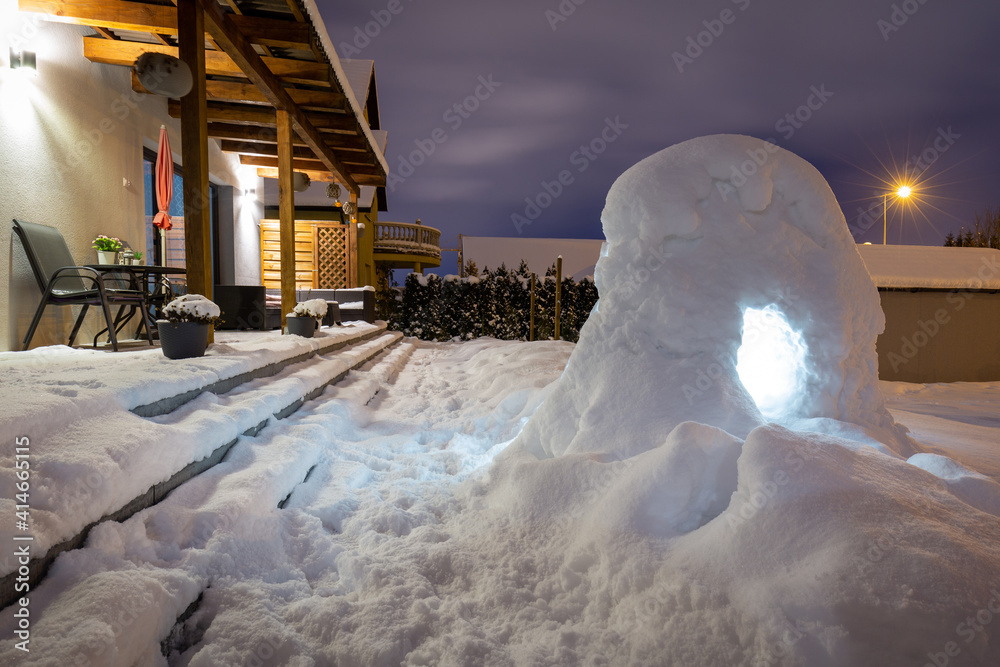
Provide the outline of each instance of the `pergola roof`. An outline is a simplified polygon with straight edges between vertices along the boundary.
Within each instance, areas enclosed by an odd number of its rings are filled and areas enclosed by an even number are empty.
[[[360,185],[384,186],[388,170],[383,151],[367,123],[364,105],[370,97],[367,82],[358,100],[327,34],[314,0],[202,0],[207,18],[205,46],[208,136],[219,139],[223,151],[238,153],[243,164],[258,166],[260,175],[276,175],[278,160],[276,109],[288,111],[297,130],[293,149],[293,168],[307,173],[315,180],[337,180],[355,192]],[[69,0],[19,0],[20,10],[45,14],[52,20],[90,26],[96,34],[84,37],[84,56],[94,62],[131,67],[141,53],[152,51],[178,56],[177,9],[170,0],[103,0],[94,3]],[[172,116],[180,117],[180,101],[171,99],[167,109]],[[132,89],[147,93],[133,74]]]

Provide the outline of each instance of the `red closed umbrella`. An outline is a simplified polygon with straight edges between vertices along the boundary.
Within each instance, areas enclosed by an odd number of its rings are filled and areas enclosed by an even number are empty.
[[[153,224],[161,230],[162,265],[166,265],[166,231],[172,228],[169,212],[172,197],[173,163],[169,140],[166,127],[161,125],[159,140],[158,153],[155,165],[155,183],[158,211],[154,218]]]

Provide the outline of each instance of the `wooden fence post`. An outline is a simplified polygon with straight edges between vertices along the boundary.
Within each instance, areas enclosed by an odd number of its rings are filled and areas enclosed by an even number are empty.
[[[536,274],[531,272],[530,281],[530,306],[529,313],[530,311],[529,332],[529,341],[534,341],[535,315],[535,301],[536,297],[535,286]]]
[[[557,256],[556,269],[555,304],[554,340],[560,340],[561,301],[562,260],[562,255]]]

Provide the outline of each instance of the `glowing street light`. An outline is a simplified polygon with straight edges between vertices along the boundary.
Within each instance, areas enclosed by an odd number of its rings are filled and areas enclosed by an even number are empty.
[[[883,200],[884,205],[883,212],[884,216],[883,235],[883,245],[886,245],[887,239],[887,197],[889,193],[883,193]],[[896,197],[902,199],[908,198],[912,192],[912,188],[907,185],[902,185],[895,192]]]

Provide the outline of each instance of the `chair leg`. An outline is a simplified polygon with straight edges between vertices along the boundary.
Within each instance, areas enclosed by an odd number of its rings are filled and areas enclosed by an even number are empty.
[[[116,334],[121,331],[135,313],[136,307],[130,304],[120,304],[116,313],[114,320],[114,329]],[[96,348],[98,338],[109,329],[103,329],[95,335],[93,344]],[[128,314],[123,316],[126,307],[129,308]]]
[[[72,347],[74,341],[79,331],[89,308],[89,304],[84,304],[76,321],[69,340],[69,346]]]
[[[43,312],[48,302],[43,298],[38,307],[23,343],[22,351],[27,350],[34,333],[40,321]]]
[[[144,328],[145,327],[148,340],[150,346],[154,345],[152,336],[151,325],[145,303],[141,303],[139,308],[143,323]],[[138,330],[137,332],[137,339],[138,337]]]
[[[117,338],[114,325],[106,298],[102,298],[102,307],[108,327],[108,331],[109,339],[112,345],[113,351],[118,351],[118,347]],[[95,341],[95,348],[96,346],[96,339]]]

